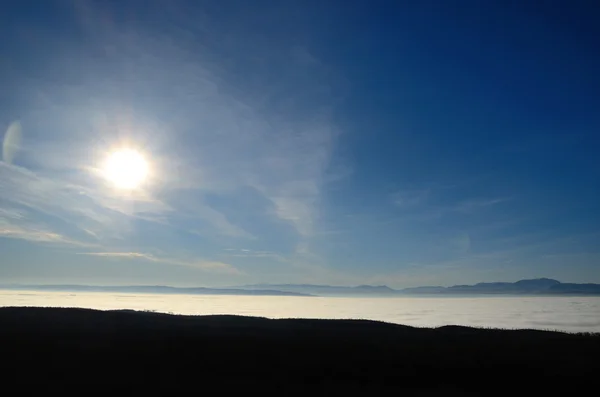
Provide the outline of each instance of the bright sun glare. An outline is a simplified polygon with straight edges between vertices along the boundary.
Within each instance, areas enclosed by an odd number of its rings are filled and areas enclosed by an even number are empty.
[[[118,188],[123,189],[134,189],[140,186],[146,179],[148,175],[148,164],[144,156],[137,151],[132,149],[120,149],[111,153],[108,157],[103,168],[103,173],[104,177]]]

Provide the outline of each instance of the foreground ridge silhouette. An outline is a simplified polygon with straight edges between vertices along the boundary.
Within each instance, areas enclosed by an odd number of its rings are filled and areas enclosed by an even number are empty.
[[[69,308],[8,308],[0,308],[0,353],[4,361],[5,389],[35,391],[46,394],[56,391],[62,395],[98,393],[149,395],[196,395],[235,392],[288,395],[321,394],[359,395],[388,391],[403,391],[405,395],[496,395],[531,393],[549,395],[571,394],[593,382],[599,371],[600,334],[571,334],[551,331],[480,329],[457,326],[434,328],[420,328],[363,320],[317,320],[303,319],[273,320],[264,318],[223,315],[217,316],[185,316],[133,311],[103,311]]]

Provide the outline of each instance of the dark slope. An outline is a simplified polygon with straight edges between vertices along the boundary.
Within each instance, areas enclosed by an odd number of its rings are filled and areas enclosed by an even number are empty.
[[[528,330],[517,331],[487,330],[451,326],[434,329],[422,329],[377,322],[352,320],[272,320],[261,318],[229,316],[182,316],[126,311],[106,312],[82,309],[24,308],[0,308],[0,353],[6,367],[3,387],[47,393],[59,389],[61,394],[85,394],[107,389],[111,394],[168,395],[205,395],[233,391],[287,394],[330,393],[349,395],[399,390],[415,392],[402,395],[463,395],[491,395],[522,394],[529,390],[536,395],[557,395],[593,381],[597,377],[600,337]]]

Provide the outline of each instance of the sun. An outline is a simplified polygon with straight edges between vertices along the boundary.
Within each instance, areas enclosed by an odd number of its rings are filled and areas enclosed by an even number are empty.
[[[132,149],[118,149],[109,154],[103,166],[102,171],[104,177],[116,187],[120,189],[129,190],[139,188],[148,177],[149,169],[148,163],[142,154],[136,150]]]

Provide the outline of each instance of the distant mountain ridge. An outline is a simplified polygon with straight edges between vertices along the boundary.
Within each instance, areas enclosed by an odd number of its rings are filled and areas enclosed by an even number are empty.
[[[269,296],[311,296],[305,293],[285,291],[280,291],[269,289],[264,289],[248,290],[228,288],[207,288],[203,287],[183,288],[164,286],[98,286],[76,285],[0,285],[0,289],[19,290],[54,291],[89,292],[105,292],[128,293],[168,294],[212,295],[236,295]]]
[[[547,278],[542,278],[538,279],[530,279],[520,280],[514,283],[506,282],[498,282],[478,283],[474,285],[457,285],[449,287],[427,287],[431,290],[426,290],[420,287],[414,288],[408,288],[401,291],[404,293],[408,293],[412,294],[419,293],[456,294],[474,293],[479,294],[520,294],[543,293],[557,293],[561,290],[556,287],[562,284],[560,281]],[[581,293],[585,288],[573,288]],[[596,285],[599,287],[598,292],[600,294],[600,285]],[[579,286],[585,284],[574,284]]]
[[[384,285],[380,286],[363,285],[355,286],[338,286],[322,285],[300,284],[254,284],[235,287],[240,289],[251,290],[270,288],[278,290],[299,293],[304,293],[312,295],[327,296],[340,296],[357,295],[362,296],[366,295],[375,296],[384,296],[395,295],[400,292]]]
[[[471,285],[457,285],[448,287],[438,286],[426,286],[398,289],[393,289],[385,285],[373,286],[369,285],[347,286],[314,285],[310,284],[261,284],[247,285],[223,288],[208,288],[204,287],[186,288],[163,286],[97,286],[75,285],[0,285],[0,289],[20,290],[55,291],[130,293],[169,294],[212,295],[289,296],[307,297],[312,296],[324,296],[385,297],[415,295],[600,295],[600,284],[586,283],[582,284],[574,283],[562,283],[557,280],[546,278],[526,279],[515,282],[484,282]]]
[[[492,282],[478,283],[474,285],[457,285],[448,287],[438,286],[423,286],[396,290],[384,285],[380,286],[363,285],[350,287],[346,286],[313,285],[309,284],[258,284],[235,287],[248,290],[270,288],[285,291],[324,296],[395,296],[402,295],[431,294],[456,295],[471,294],[476,295],[489,294],[524,295],[538,294],[545,295],[600,295],[600,284],[592,284],[562,283],[557,280],[545,278],[526,279],[515,282]]]

